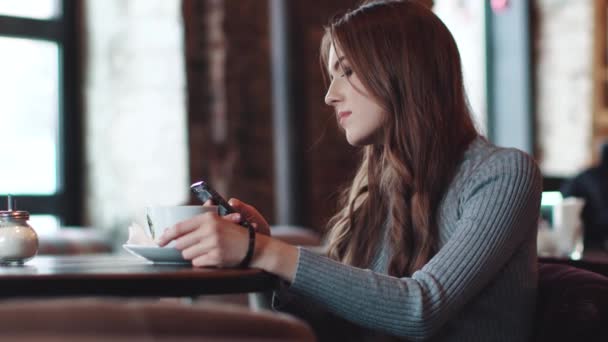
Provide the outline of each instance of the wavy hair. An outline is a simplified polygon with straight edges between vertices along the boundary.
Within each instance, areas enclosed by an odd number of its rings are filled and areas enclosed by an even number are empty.
[[[363,157],[353,182],[342,194],[341,202],[342,209],[329,221],[327,239],[329,257],[357,267],[369,267],[377,249],[384,242],[381,227],[387,225],[388,241],[391,253],[388,271],[393,276],[408,276],[423,266],[435,254],[438,247],[437,211],[445,191],[452,179],[467,147],[478,134],[472,120],[464,89],[460,58],[455,42],[448,29],[428,8],[414,1],[372,1],[331,21],[327,27],[321,45],[321,65],[326,78],[329,52],[332,45],[338,45],[370,95],[387,113],[383,144],[363,146]]]

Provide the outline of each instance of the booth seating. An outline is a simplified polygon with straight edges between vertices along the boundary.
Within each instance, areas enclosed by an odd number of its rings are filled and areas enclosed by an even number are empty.
[[[111,253],[113,249],[111,238],[108,233],[101,230],[88,227],[64,227],[59,230],[43,234],[39,234],[39,242],[38,255],[65,255],[84,254]]]
[[[553,262],[549,263],[540,262],[539,267],[539,286],[534,341],[542,342],[547,341],[608,341],[608,276],[562,263]]]
[[[206,303],[193,305],[180,303],[176,301],[150,300],[132,300],[103,298],[83,298],[79,299],[39,299],[3,301],[0,307],[0,341],[60,341],[64,342],[77,341],[230,341],[315,341],[315,337],[310,327],[302,321],[286,314],[266,311],[252,311],[245,307],[223,304]]]

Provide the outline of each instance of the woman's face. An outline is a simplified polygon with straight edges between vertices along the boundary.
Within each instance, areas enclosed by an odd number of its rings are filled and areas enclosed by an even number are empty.
[[[360,80],[350,67],[350,63],[342,53],[340,48],[335,48],[333,44],[330,48],[328,63],[328,69],[331,82],[325,98],[325,103],[334,107],[338,122],[345,131],[347,140],[352,146],[362,146],[372,144],[378,144],[382,143],[382,128],[386,119],[386,115],[379,105],[370,97],[368,92],[363,86]]]

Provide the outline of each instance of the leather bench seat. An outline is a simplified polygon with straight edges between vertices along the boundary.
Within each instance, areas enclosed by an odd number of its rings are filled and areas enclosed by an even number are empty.
[[[206,303],[193,305],[180,303],[176,301],[150,300],[131,300],[108,298],[89,298],[67,299],[38,299],[4,300],[0,306],[0,340],[5,341],[17,340],[38,341],[220,341],[239,341],[244,340],[267,341],[315,341],[314,334],[307,324],[287,314],[264,311],[255,312],[243,307]]]

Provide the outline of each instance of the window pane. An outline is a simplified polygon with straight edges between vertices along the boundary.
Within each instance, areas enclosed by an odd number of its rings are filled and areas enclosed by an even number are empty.
[[[58,231],[60,228],[60,222],[58,217],[50,215],[31,215],[28,222],[36,232],[39,236],[42,235],[48,235]]]
[[[23,17],[38,19],[50,19],[58,16],[61,14],[59,0],[0,0],[0,15]]]
[[[54,194],[58,189],[58,149],[59,99],[59,48],[56,43],[36,40],[0,37],[0,91],[0,128],[2,143],[2,163],[0,169],[0,193],[43,195]]]

